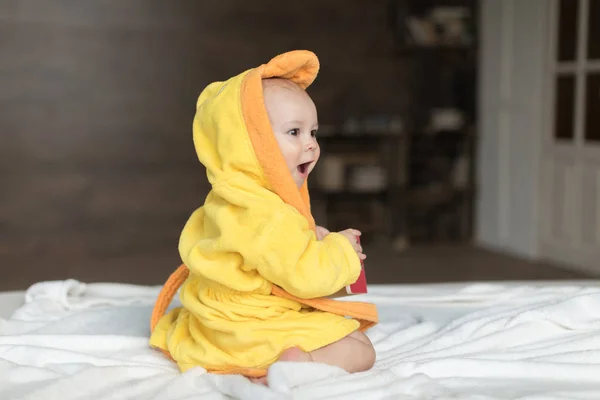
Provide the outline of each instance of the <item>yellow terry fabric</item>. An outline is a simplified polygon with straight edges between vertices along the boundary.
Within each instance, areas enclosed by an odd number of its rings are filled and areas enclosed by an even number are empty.
[[[205,165],[212,188],[203,205],[191,215],[181,234],[179,250],[183,262],[189,269],[189,275],[181,287],[180,297],[183,307],[174,309],[159,320],[151,335],[150,344],[170,354],[182,371],[198,365],[214,372],[242,369],[264,369],[274,362],[283,351],[295,345],[309,352],[341,339],[359,328],[360,322],[334,313],[318,310],[303,304],[302,299],[314,299],[330,295],[357,280],[360,272],[360,261],[347,238],[334,232],[321,241],[316,240],[307,187],[297,190],[280,153],[269,124],[262,96],[261,79],[276,76],[293,80],[305,89],[313,81],[318,70],[318,61],[312,52],[301,51],[284,54],[257,68],[246,71],[224,82],[213,82],[199,96],[193,127],[194,144],[200,161]],[[282,289],[288,296],[276,296]]]

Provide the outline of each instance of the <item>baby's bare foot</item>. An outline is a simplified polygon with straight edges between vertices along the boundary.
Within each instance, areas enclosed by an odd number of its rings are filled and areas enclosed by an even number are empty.
[[[264,385],[267,386],[267,377],[265,376],[257,378],[250,378],[251,382],[258,384]]]
[[[303,351],[299,347],[294,347],[286,350],[282,353],[278,360],[278,361],[299,362],[309,362],[313,361],[311,354]],[[251,382],[267,386],[268,384],[267,380],[267,376],[257,378],[250,378]]]
[[[282,353],[278,360],[278,361],[301,362],[309,362],[313,361],[311,354],[303,351],[299,347],[294,347],[286,350]]]

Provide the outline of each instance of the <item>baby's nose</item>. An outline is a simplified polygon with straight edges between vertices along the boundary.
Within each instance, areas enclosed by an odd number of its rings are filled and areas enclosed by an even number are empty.
[[[305,148],[308,152],[308,150],[313,150],[316,148],[317,144],[316,140],[314,138],[310,138],[307,142]]]

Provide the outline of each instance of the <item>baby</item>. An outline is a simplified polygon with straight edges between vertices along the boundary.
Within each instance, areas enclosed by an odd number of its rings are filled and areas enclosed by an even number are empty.
[[[202,206],[193,212],[182,231],[178,248],[183,262],[164,285],[152,315],[150,344],[172,358],[183,372],[196,366],[217,374],[242,374],[265,384],[268,367],[277,361],[316,362],[337,366],[351,373],[369,370],[375,362],[375,351],[364,331],[378,322],[376,308],[373,304],[332,300],[327,297],[356,281],[361,271],[361,261],[366,258],[358,241],[359,231],[352,229],[334,233],[316,225],[310,211],[307,181],[321,154],[316,138],[318,123],[316,107],[305,90],[316,77],[319,63],[315,55],[307,51],[295,51],[278,56],[266,64],[244,72],[223,82],[213,82],[199,95],[193,127],[194,144],[212,187]],[[179,285],[181,305],[164,314]]]
[[[277,78],[263,79],[263,89],[265,105],[274,134],[289,171],[299,190],[303,185],[319,160],[320,148],[317,140],[318,124],[317,111],[315,105],[307,92],[291,81]],[[375,361],[375,351],[368,337],[362,332],[356,331],[336,342],[311,352],[304,352],[296,347],[284,351],[279,359],[281,361],[313,361],[340,367],[349,372],[360,372],[370,369]],[[356,238],[361,233],[353,229],[348,229],[339,233],[349,240],[361,260],[366,258]],[[317,225],[317,238],[321,240],[330,232],[325,228]]]

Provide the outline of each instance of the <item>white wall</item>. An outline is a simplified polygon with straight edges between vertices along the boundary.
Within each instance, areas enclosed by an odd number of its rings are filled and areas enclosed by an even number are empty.
[[[548,0],[481,0],[480,24],[479,129],[479,142],[477,168],[478,199],[477,203],[475,240],[477,245],[536,259],[539,255],[539,231],[540,227],[538,215],[541,149],[542,145],[543,113],[545,78],[545,53],[547,45]]]

